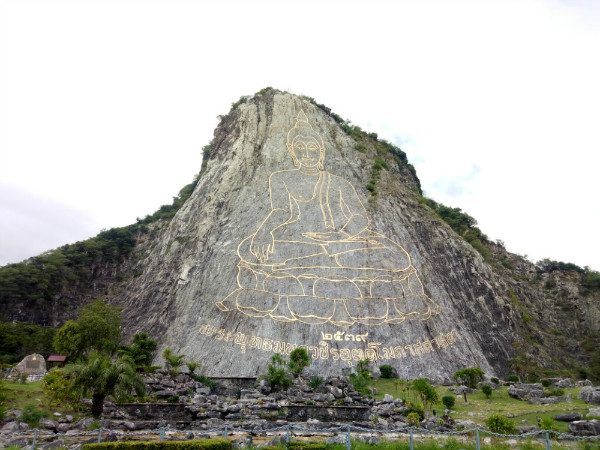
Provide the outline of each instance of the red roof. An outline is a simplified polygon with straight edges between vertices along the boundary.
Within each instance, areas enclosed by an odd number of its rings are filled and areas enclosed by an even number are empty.
[[[67,358],[66,356],[58,355],[50,355],[47,360],[49,362],[65,362],[66,358]]]

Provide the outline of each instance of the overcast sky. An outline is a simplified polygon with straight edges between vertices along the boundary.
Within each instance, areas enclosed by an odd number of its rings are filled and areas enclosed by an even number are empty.
[[[201,148],[211,140],[218,115],[227,113],[232,103],[267,86],[313,97],[346,119],[399,145],[415,166],[427,197],[472,214],[489,238],[503,240],[508,250],[536,260],[546,257],[600,270],[600,182],[600,2],[568,1],[263,1],[27,1],[0,0],[0,265],[20,261],[50,249],[96,235],[101,229],[127,225],[172,201],[180,188],[191,182],[201,167]]]

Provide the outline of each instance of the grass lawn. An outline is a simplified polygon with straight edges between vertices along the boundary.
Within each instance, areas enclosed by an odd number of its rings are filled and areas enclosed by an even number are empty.
[[[55,412],[63,414],[70,414],[74,416],[80,416],[81,412],[75,410],[71,407],[62,405],[51,405],[50,399],[43,393],[41,386],[41,382],[34,382],[21,384],[16,382],[5,382],[4,386],[7,397],[5,404],[5,410],[11,409],[15,409],[23,411],[25,407],[31,405],[47,414],[44,414],[49,417]]]
[[[572,402],[568,402],[551,405],[532,405],[526,402],[509,397],[506,387],[502,387],[498,390],[493,392],[489,401],[482,392],[468,394],[466,404],[463,396],[456,396],[456,402],[450,415],[456,420],[471,420],[477,424],[483,426],[488,417],[493,414],[500,414],[512,418],[517,426],[526,425],[537,425],[537,416],[544,418],[550,418],[554,415],[564,412],[580,412],[585,415],[590,406],[576,397],[580,388],[565,389],[565,394],[571,394],[573,398]],[[377,389],[378,393],[374,397],[381,400],[386,393],[398,398],[402,398],[415,403],[420,401],[401,379],[373,379],[371,385]],[[445,386],[436,386],[436,390],[440,399],[447,395],[455,395]],[[564,432],[568,431],[567,423],[555,421],[553,425],[558,431]],[[445,408],[441,402],[434,406],[440,416]]]

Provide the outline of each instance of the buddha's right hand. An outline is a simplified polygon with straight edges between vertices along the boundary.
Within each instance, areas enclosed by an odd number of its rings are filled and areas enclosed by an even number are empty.
[[[270,254],[272,254],[274,249],[274,238],[270,232],[266,233],[261,233],[259,230],[254,236],[251,243],[250,247],[250,251],[261,263],[265,263],[268,259]]]

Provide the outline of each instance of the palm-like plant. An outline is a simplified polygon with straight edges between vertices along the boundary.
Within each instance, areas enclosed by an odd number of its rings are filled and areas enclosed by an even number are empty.
[[[73,388],[79,389],[81,395],[92,395],[92,415],[97,418],[102,414],[105,396],[113,395],[118,399],[130,395],[133,389],[139,395],[143,395],[145,391],[145,386],[142,378],[127,359],[121,358],[112,362],[110,357],[97,353],[92,353],[87,361],[80,363],[66,365],[63,371],[71,380]]]
[[[166,348],[163,352],[162,355],[165,360],[165,365],[167,370],[172,378],[175,378],[179,372],[180,367],[184,364],[184,359],[186,355],[178,355],[174,354],[170,348]]]

